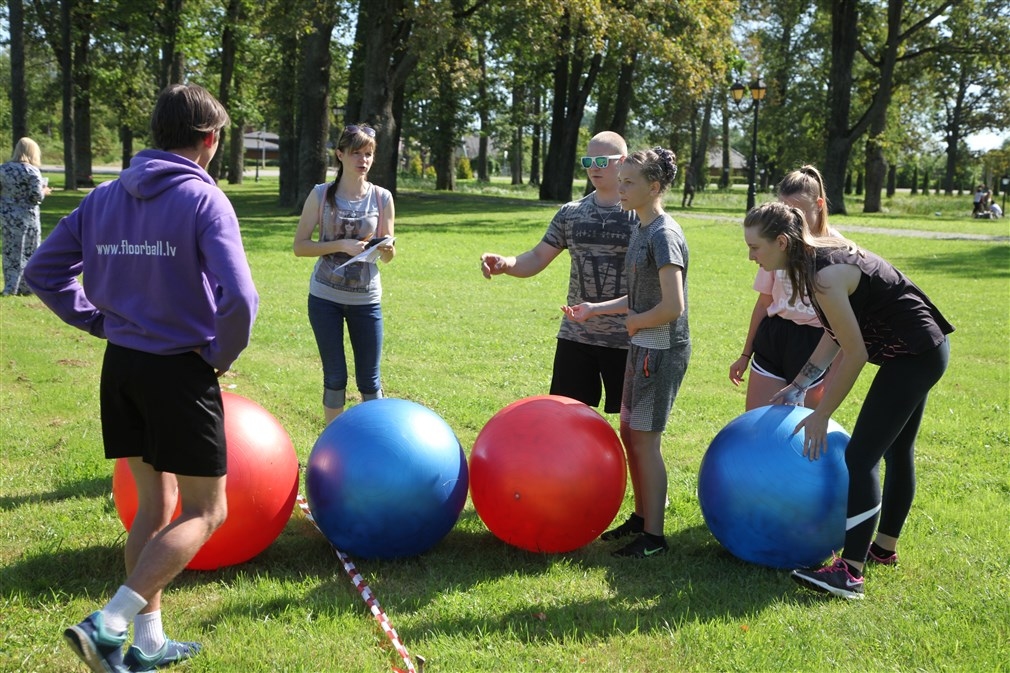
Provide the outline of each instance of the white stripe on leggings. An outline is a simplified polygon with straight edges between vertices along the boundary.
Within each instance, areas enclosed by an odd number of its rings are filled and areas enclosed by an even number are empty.
[[[848,517],[846,521],[846,531],[850,530],[874,516],[881,508],[881,504],[878,503],[875,507],[862,513],[852,517]]]

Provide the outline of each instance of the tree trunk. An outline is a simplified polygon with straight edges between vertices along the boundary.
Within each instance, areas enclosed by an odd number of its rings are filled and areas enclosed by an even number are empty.
[[[540,169],[542,152],[541,135],[542,137],[542,125],[540,121],[542,112],[542,96],[539,85],[535,85],[532,97],[533,101],[533,117],[535,121],[531,130],[531,169],[530,173],[529,184],[537,186],[541,183],[541,173]]]
[[[483,41],[478,41],[478,61],[480,72],[480,79],[478,85],[478,100],[477,107],[479,122],[479,144],[477,162],[477,177],[479,182],[489,182],[490,178],[488,168],[488,138],[490,126],[490,104],[487,83],[488,74],[485,45]]]
[[[9,0],[10,28],[11,87],[10,91],[12,122],[12,147],[21,138],[29,135],[27,120],[28,105],[25,81],[24,19],[24,10],[22,0]]]
[[[90,44],[93,20],[93,5],[89,1],[79,5],[75,14],[74,56],[73,63],[74,81],[75,163],[75,186],[94,187],[93,172],[91,94]]]
[[[327,164],[326,148],[329,126],[329,88],[332,59],[329,47],[335,21],[329,19],[314,21],[310,32],[302,37],[300,44],[300,66],[298,105],[299,142],[298,153],[298,185],[295,205],[302,203],[315,185],[325,181]]]
[[[730,186],[730,177],[731,171],[729,137],[730,132],[729,123],[729,114],[728,101],[727,97],[723,96],[721,105],[722,123],[722,148],[721,175],[718,188],[725,189]],[[707,175],[708,170],[707,159],[707,154],[703,170]]]
[[[163,89],[170,84],[181,83],[182,77],[183,55],[177,50],[177,44],[181,28],[184,0],[165,0],[164,5],[164,10],[158,22],[159,26],[159,33],[162,39],[159,75],[159,88]]]
[[[410,19],[404,19],[405,0],[359,0],[357,43],[362,46],[352,54],[351,75],[347,108],[349,118],[369,123],[376,131],[376,152],[369,179],[395,193],[399,152],[398,147],[400,132],[399,125],[402,114],[403,89],[408,76],[417,65],[418,55],[409,50],[409,40],[413,25]]]
[[[276,84],[277,126],[279,153],[279,205],[293,208],[301,205],[298,201],[298,154],[297,127],[295,113],[297,102],[297,79],[289,74],[298,72],[298,37],[288,32],[279,42],[282,63],[279,70],[282,74]]]
[[[622,136],[626,134],[629,116],[634,97],[634,80],[638,51],[625,55],[618,73],[617,90],[614,105],[614,114],[608,129]]]
[[[858,18],[859,0],[831,0],[831,13],[832,39],[827,99],[828,115],[826,130],[827,136],[823,175],[831,213],[846,213],[843,186],[852,144],[862,133],[863,129],[849,129],[849,122],[853,76],[853,65],[858,45]]]
[[[692,142],[692,148],[690,168],[696,189],[704,189],[707,184],[707,163],[708,149],[711,133],[711,115],[714,102],[714,91],[708,95],[704,105],[701,127],[696,143]]]
[[[965,64],[961,64],[958,80],[958,89],[955,96],[954,105],[949,111],[945,129],[946,151],[946,167],[943,181],[946,195],[952,195],[957,165],[957,155],[958,145],[961,138],[961,129],[964,112],[965,99],[969,83],[968,70]]]
[[[918,191],[918,165],[913,168],[913,173],[911,183],[910,195],[917,195]]]
[[[72,21],[74,0],[61,0],[60,6],[61,12],[60,42],[61,46],[59,57],[61,72],[62,98],[62,130],[64,149],[64,190],[76,190],[75,124],[74,115],[73,51],[72,30]]]
[[[866,152],[864,169],[866,173],[865,186],[865,195],[863,213],[875,213],[881,211],[881,193],[888,169],[888,162],[884,156],[882,144],[875,136],[866,140]]]
[[[121,168],[124,170],[128,168],[132,159],[133,153],[133,131],[127,124],[122,124],[119,133],[122,148],[121,161]]]
[[[889,164],[887,178],[886,194],[888,198],[892,198],[896,192],[896,165],[892,163],[893,164]]]
[[[457,129],[461,106],[460,95],[453,83],[465,50],[462,35],[465,25],[461,15],[463,8],[460,0],[451,0],[453,12],[453,29],[448,39],[440,48],[441,55],[438,60],[445,69],[437,82],[438,95],[432,103],[435,125],[432,147],[433,158],[436,174],[436,190],[455,191],[456,185],[456,176],[455,165]]]
[[[886,127],[888,110],[894,90],[894,72],[897,61],[899,48],[904,38],[901,36],[904,0],[889,0],[887,12],[888,18],[887,37],[881,56],[879,67],[880,74],[877,84],[877,88],[867,112],[870,136],[867,144],[865,196],[863,213],[881,212],[881,195],[887,171],[887,161],[884,155],[882,140]]]
[[[236,55],[238,48],[236,30],[242,17],[242,0],[228,0],[227,7],[221,39],[221,69],[217,100],[224,106],[226,110],[230,109],[230,99],[235,70]],[[225,163],[226,147],[230,153],[227,130],[222,130],[222,136],[216,152],[208,168],[208,172],[216,181],[221,178]]]
[[[243,184],[245,159],[244,135],[245,131],[245,118],[238,113],[231,117],[231,131],[227,161],[228,184]],[[234,78],[233,90],[237,98],[241,100],[241,76],[237,73]]]
[[[550,142],[545,162],[543,180],[540,185],[539,196],[541,200],[566,202],[571,200],[576,157],[578,150],[578,133],[582,120],[587,98],[602,64],[602,56],[597,53],[591,59],[587,67],[581,55],[571,55],[567,53],[558,57],[555,64]],[[573,40],[568,28],[568,22],[564,22],[559,42],[569,50],[573,50],[580,40]]]

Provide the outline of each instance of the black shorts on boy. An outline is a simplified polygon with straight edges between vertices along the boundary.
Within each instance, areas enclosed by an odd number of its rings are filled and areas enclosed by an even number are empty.
[[[185,476],[218,477],[226,474],[227,460],[222,397],[215,369],[194,352],[172,355],[155,355],[108,343],[104,357],[100,388],[102,428],[106,459],[141,457],[156,470]]]
[[[628,353],[627,349],[586,344],[558,337],[554,361],[550,394],[565,396],[595,407],[599,405],[604,391],[606,395],[604,409],[605,413],[616,413],[620,411],[623,389],[624,375]]]

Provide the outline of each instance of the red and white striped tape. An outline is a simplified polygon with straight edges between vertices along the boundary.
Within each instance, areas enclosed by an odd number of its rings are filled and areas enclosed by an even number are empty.
[[[380,605],[374,594],[349,557],[331,543],[334,552],[341,562],[352,582],[371,612],[405,664],[406,669],[393,668],[394,673],[423,673],[424,658],[419,655],[417,669],[413,664],[409,653],[403,644],[385,612]],[[300,494],[297,497],[297,504],[309,521],[321,532],[304,496]]]

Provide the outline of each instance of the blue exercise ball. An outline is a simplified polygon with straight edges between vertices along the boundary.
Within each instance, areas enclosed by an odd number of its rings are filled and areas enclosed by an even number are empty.
[[[454,526],[466,501],[468,489],[468,467],[461,445],[452,430],[440,416],[420,404],[395,398],[383,398],[354,405],[328,425],[316,442],[309,456],[305,479],[308,502],[318,526],[327,539],[340,550],[353,556],[375,559],[389,559],[414,556],[423,553],[440,541]]]
[[[735,556],[745,561],[775,568],[814,567],[843,546],[845,529],[848,477],[844,454],[850,436],[835,421],[829,421],[826,453],[814,462],[803,456],[803,432],[792,435],[795,426],[812,411],[804,407],[784,406],[765,406],[747,412],[728,423],[713,439],[703,459],[699,473],[698,496],[704,520],[715,538]]]

